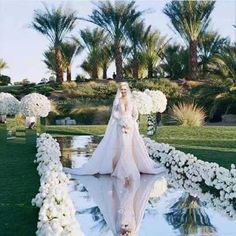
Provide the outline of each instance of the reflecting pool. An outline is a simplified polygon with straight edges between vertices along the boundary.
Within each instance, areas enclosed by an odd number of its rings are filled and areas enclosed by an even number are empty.
[[[85,236],[107,236],[124,234],[125,235],[155,236],[190,235],[205,236],[209,235],[226,236],[236,236],[236,219],[229,214],[226,210],[227,206],[220,202],[218,196],[210,197],[207,190],[201,191],[194,189],[185,189],[174,182],[170,173],[163,175],[141,175],[140,181],[131,182],[129,185],[124,186],[117,178],[106,175],[84,176],[72,176],[70,181],[69,188],[70,195],[76,208],[77,216],[81,228]],[[78,167],[87,161],[93,151],[101,139],[101,137],[87,136],[68,136],[64,137],[57,137],[62,153],[62,162],[64,166],[74,166]]]

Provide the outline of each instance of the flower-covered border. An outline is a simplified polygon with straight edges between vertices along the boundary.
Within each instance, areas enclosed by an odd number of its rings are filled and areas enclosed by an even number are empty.
[[[62,235],[83,235],[80,229],[79,223],[76,219],[75,214],[76,213],[71,199],[68,192],[68,186],[69,180],[63,171],[63,168],[60,159],[61,154],[59,144],[51,135],[44,133],[37,139],[37,150],[36,159],[34,162],[38,164],[37,169],[38,173],[40,177],[40,184],[39,193],[32,200],[32,205],[40,208],[39,213],[36,235],[45,235],[49,236]]]
[[[168,144],[158,143],[148,138],[144,138],[145,143],[148,150],[149,155],[152,159],[161,163],[169,170],[169,182],[173,187],[182,188],[186,191],[199,197],[203,200],[204,199],[208,204],[210,206],[221,212],[222,212],[230,218],[236,219],[236,171],[235,166],[233,163],[230,170],[225,168],[221,167],[216,163],[205,162],[196,158],[194,155],[185,153],[176,149]]]

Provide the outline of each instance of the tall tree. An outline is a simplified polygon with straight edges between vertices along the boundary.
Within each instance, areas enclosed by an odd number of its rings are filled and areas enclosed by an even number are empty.
[[[182,47],[178,45],[170,45],[168,46],[167,46],[163,54],[163,60],[160,66],[162,68],[164,76],[166,76],[174,80],[182,79],[186,77],[188,73],[188,52]]]
[[[132,69],[132,74],[133,78],[138,79],[139,77],[139,73],[140,65],[143,61],[144,63],[144,57],[143,46],[146,38],[151,28],[151,26],[145,27],[144,21],[142,20],[143,21],[138,21],[131,25],[130,26],[128,32],[127,30],[127,35],[129,39],[130,43],[130,54],[129,63]]]
[[[145,39],[144,44],[144,48],[146,60],[148,71],[148,78],[153,78],[153,74],[154,68],[157,64],[159,59],[161,59],[163,52],[167,44],[167,41],[165,36],[161,36],[160,32],[157,30],[153,31],[150,31]]]
[[[224,47],[222,51],[216,55],[216,56],[214,59],[214,64],[215,64],[219,75],[220,75],[224,78],[229,78],[233,79],[234,82],[236,82],[236,44],[226,47]]]
[[[46,65],[49,70],[52,74],[56,75],[57,67],[56,68],[55,52],[52,48],[49,48],[48,50],[43,53],[44,58],[43,61]],[[64,68],[64,66],[62,67]],[[63,70],[64,73],[64,69]]]
[[[73,11],[63,10],[62,7],[49,9],[49,8],[45,6],[44,10],[36,10],[34,13],[32,24],[31,24],[34,29],[47,37],[51,44],[51,46],[55,51],[56,74],[57,80],[59,83],[63,82],[63,60],[61,50],[61,45],[66,36],[74,29],[77,18],[76,13],[77,12]]]
[[[86,71],[91,70],[92,77],[93,79],[97,79],[99,77],[98,72],[103,66],[106,67],[109,65],[103,65],[109,62],[109,58],[105,58],[105,53],[107,57],[109,57],[108,52],[107,53],[108,48],[106,48],[107,44],[107,36],[104,30],[102,29],[96,28],[92,30],[88,28],[87,28],[83,30],[81,30],[80,34],[83,41],[84,45],[88,52],[88,56],[86,60],[82,65],[84,66],[82,66]]]
[[[199,41],[199,60],[200,58],[199,64],[201,67],[201,71],[203,78],[206,78],[207,74],[212,71],[211,70],[212,64],[216,55],[217,55],[221,52],[223,48],[229,44],[229,40],[227,38],[223,38],[216,32],[205,32],[207,33],[203,34]]]
[[[215,2],[210,0],[202,1],[193,1],[187,0],[189,1],[172,1],[169,3],[167,3],[163,11],[170,19],[172,24],[175,29],[187,43],[189,48],[189,79],[196,80],[198,77],[198,66],[197,47],[199,39],[206,30],[210,22],[210,15],[214,8]]]
[[[66,66],[67,80],[67,82],[70,82],[71,80],[71,66],[73,61],[76,56],[82,52],[83,48],[83,46],[78,42],[80,41],[75,41],[71,42],[67,41],[67,42],[62,43],[61,48],[62,53],[65,66]]]
[[[6,62],[2,59],[0,59],[0,74],[1,76],[1,71],[8,68],[8,66]]]
[[[110,37],[114,46],[115,62],[117,79],[122,79],[123,77],[122,52],[122,43],[125,39],[126,34],[127,32],[127,28],[139,19],[143,12],[138,10],[135,4],[135,1],[128,2],[122,1],[117,1],[113,4],[109,0],[105,1],[99,1],[95,8],[92,12],[88,19],[84,19],[95,24],[104,29]]]
[[[101,57],[100,57],[102,69],[102,77],[103,79],[107,79],[107,71],[110,64],[113,60],[114,59],[114,55],[112,51],[112,46],[108,40],[106,43],[106,45],[105,43],[101,49]]]

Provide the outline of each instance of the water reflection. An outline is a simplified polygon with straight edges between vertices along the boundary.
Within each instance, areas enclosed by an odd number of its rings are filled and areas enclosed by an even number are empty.
[[[170,208],[169,212],[165,214],[166,216],[167,221],[175,228],[173,229],[178,229],[180,231],[181,235],[213,235],[216,231],[216,229],[212,224],[209,217],[204,208],[202,208],[203,204],[202,203],[199,199],[200,198],[192,196],[188,193],[183,193],[183,194]]]
[[[100,234],[98,235],[104,235],[105,232],[109,233],[109,229],[112,231],[113,235],[137,235],[146,209],[151,192],[153,191],[158,199],[167,189],[167,183],[165,178],[157,175],[141,175],[140,180],[133,181],[126,185],[124,185],[119,179],[105,175],[100,175],[96,176],[72,176],[89,191],[88,193],[93,200],[96,206],[89,207],[78,211],[79,214],[91,214],[95,224],[91,227],[89,235],[97,229]],[[73,198],[75,206],[79,208],[80,202],[77,198]],[[154,183],[155,185],[158,188],[154,188]]]
[[[195,184],[188,181],[176,178],[171,172],[166,176],[142,175],[140,182],[135,182],[128,186],[123,186],[118,179],[107,175],[87,176],[73,176],[70,182],[70,194],[77,211],[77,217],[85,236],[106,236],[119,235],[120,232],[131,231],[129,235],[152,236],[179,236],[183,235],[194,236],[210,236],[214,235],[221,236],[232,236],[236,235],[236,221],[229,214],[229,208],[233,213],[235,210],[235,206],[231,206],[226,201],[221,201],[219,197]],[[88,160],[96,146],[100,141],[102,137],[82,136],[74,136],[72,137],[63,137],[57,138],[60,144],[64,161],[64,165],[74,165],[78,167]],[[127,225],[126,229],[122,231],[123,226]]]

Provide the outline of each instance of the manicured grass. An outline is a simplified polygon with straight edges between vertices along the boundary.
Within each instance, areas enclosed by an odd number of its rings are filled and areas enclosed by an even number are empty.
[[[54,126],[46,126],[45,129],[46,132],[51,134],[64,135],[103,135],[106,129],[106,125],[86,125],[76,126],[78,125],[72,126],[65,126],[67,125],[61,126],[56,125]]]
[[[39,185],[39,178],[37,174],[36,167],[33,162],[36,153],[35,140],[35,136],[27,135],[26,139],[21,137],[11,140],[6,140],[1,137],[0,144],[0,220],[0,235],[8,236],[19,235],[25,235],[29,236],[34,235],[37,227],[38,209],[31,206],[31,201],[32,199],[38,191]],[[4,133],[3,128],[0,127],[0,131],[1,135]]]
[[[229,168],[232,163],[236,164],[236,126],[229,127],[223,126],[218,127],[214,126],[208,126],[197,128],[190,128],[171,126],[164,126],[159,128],[157,132],[154,137],[155,140],[159,142],[168,143],[172,145],[178,149],[183,151],[186,153],[192,153],[197,157],[205,161],[213,162],[217,162],[222,166]]]

